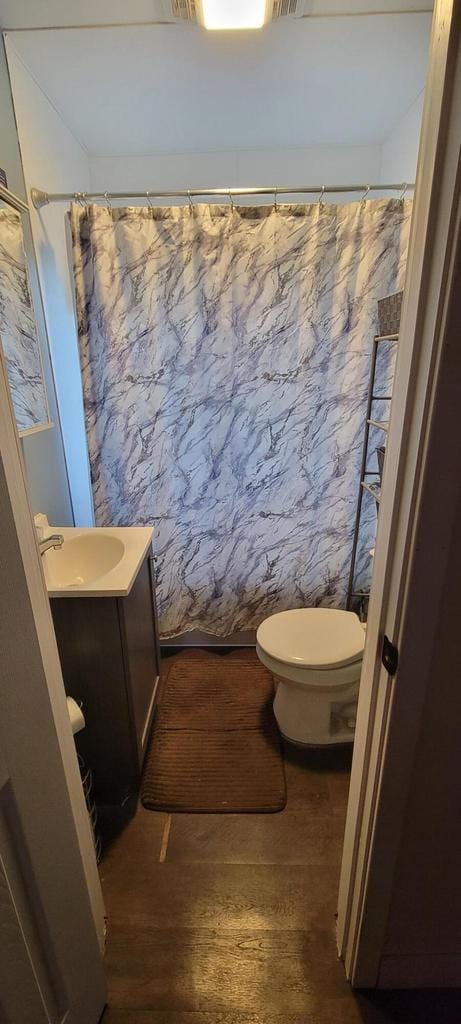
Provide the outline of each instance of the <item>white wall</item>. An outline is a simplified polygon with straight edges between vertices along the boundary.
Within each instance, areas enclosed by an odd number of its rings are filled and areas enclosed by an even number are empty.
[[[383,183],[400,182],[415,182],[424,97],[424,89],[411,106],[398,122],[381,147],[381,160],[380,179]]]
[[[78,139],[94,154],[144,154],[239,149],[287,149],[315,144],[348,146],[381,143],[424,86],[431,18],[430,13],[393,15],[383,13],[380,17],[279,19],[259,32],[206,32],[193,25],[143,25],[94,29],[11,33],[11,37],[24,62]],[[71,6],[81,11],[81,0],[69,0],[60,7]]]
[[[148,188],[152,190],[182,189],[203,187],[294,185],[380,181],[381,149],[379,145],[362,145],[344,146],[312,145],[314,146],[285,149],[232,149],[225,151],[165,153],[145,156],[90,156],[90,177],[93,190],[143,190]]]
[[[48,191],[158,190],[236,186],[327,184],[414,180],[422,101],[420,96],[382,144],[340,145],[313,145],[301,147],[265,149],[236,148],[227,150],[159,153],[148,155],[90,156],[72,133],[24,64],[15,48],[11,36],[7,34],[6,43],[26,185],[42,187]],[[75,522],[81,525],[93,523],[93,507],[89,475],[81,390],[81,383],[73,304],[73,290],[69,268],[66,234],[66,206],[57,204],[31,214],[59,404]],[[337,196],[335,201],[358,199],[357,195]]]
[[[89,475],[82,400],[80,371],[66,233],[66,206],[56,204],[37,213],[32,211],[32,227],[42,288],[67,464],[75,523],[90,526],[93,522],[93,507]],[[23,64],[7,34],[6,46],[26,187],[38,186],[56,192],[89,189],[89,168],[87,155]]]

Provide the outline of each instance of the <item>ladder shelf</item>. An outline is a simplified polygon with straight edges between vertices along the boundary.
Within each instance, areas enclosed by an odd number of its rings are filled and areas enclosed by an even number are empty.
[[[371,481],[367,478],[379,476],[379,469],[374,471],[367,468],[369,453],[370,429],[377,429],[387,434],[389,426],[389,421],[380,419],[373,416],[374,403],[378,401],[385,401],[390,402],[392,396],[375,394],[375,381],[377,365],[377,356],[379,344],[386,342],[398,342],[399,333],[384,333],[375,335],[373,339],[372,353],[366,413],[358,498],[347,596],[346,608],[350,610],[353,599],[359,598],[363,600],[368,597],[367,592],[360,589],[354,589],[358,546],[362,509],[363,496],[366,492],[373,497],[378,507],[381,497],[381,488],[380,483]]]

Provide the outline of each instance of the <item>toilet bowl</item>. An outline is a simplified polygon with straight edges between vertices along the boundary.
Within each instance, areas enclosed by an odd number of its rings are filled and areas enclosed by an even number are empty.
[[[273,708],[281,734],[295,743],[316,746],[352,742],[354,737],[356,710],[365,637],[363,626],[355,613],[327,608],[292,609],[275,614],[264,620],[257,630],[256,651],[260,661],[271,671],[277,686]]]

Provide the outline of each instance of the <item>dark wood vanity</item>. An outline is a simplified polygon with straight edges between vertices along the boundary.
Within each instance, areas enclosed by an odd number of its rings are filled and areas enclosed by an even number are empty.
[[[51,606],[66,691],[82,708],[86,723],[85,728],[75,736],[78,751],[92,772],[95,799],[98,804],[123,804],[136,790],[148,741],[160,671],[160,658],[152,561],[149,552],[144,558],[129,594],[122,597],[105,596],[51,598]]]

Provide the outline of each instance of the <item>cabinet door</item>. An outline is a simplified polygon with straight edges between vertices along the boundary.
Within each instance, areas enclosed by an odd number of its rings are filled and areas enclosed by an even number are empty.
[[[123,643],[127,689],[136,741],[139,767],[141,768],[148,738],[157,684],[160,673],[160,662],[156,629],[155,605],[149,558],[146,557],[128,597],[119,599],[119,610]]]
[[[95,797],[100,804],[122,803],[136,790],[138,770],[124,670],[117,599],[99,598],[61,598],[52,600],[51,604],[66,692],[81,704],[86,723],[85,729],[76,736],[77,748],[92,771]]]

